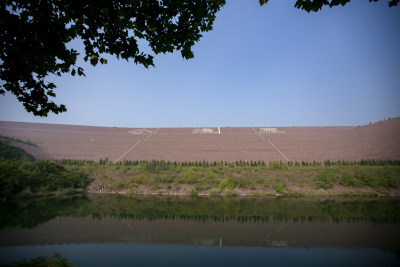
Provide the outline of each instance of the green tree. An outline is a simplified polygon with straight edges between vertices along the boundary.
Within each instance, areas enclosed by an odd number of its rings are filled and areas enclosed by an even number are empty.
[[[0,87],[0,95],[8,91],[13,93],[24,106],[27,111],[39,116],[46,116],[50,112],[58,113],[66,111],[66,107],[62,105],[57,105],[48,98],[55,97],[55,84],[45,81],[49,75],[56,75],[61,76],[64,72],[73,75],[84,75],[84,70],[75,64],[79,53],[74,49],[67,48],[66,44],[77,38],[81,39],[85,47],[85,53],[84,60],[89,62],[94,66],[107,63],[104,54],[114,55],[118,58],[129,60],[146,67],[153,66],[153,56],[140,51],[138,43],[140,39],[145,40],[155,54],[180,51],[183,58],[188,59],[193,57],[192,47],[200,38],[203,32],[211,30],[217,11],[225,4],[225,0],[167,0],[163,1],[153,0],[117,0],[113,1],[71,0],[49,0],[45,1],[31,0],[21,0],[13,1],[1,0],[0,5],[0,79],[5,82]]]
[[[65,105],[57,105],[51,100],[55,95],[56,85],[45,80],[49,76],[66,74],[84,76],[84,70],[75,64],[80,53],[72,48],[67,48],[67,44],[76,38],[82,40],[85,48],[84,60],[95,66],[99,63],[106,64],[105,54],[113,55],[120,59],[130,60],[145,67],[153,66],[153,55],[141,51],[138,42],[141,40],[147,43],[154,54],[180,51],[183,58],[188,59],[193,58],[192,46],[202,38],[202,32],[211,31],[217,13],[225,3],[225,0],[103,0],[98,1],[86,0],[1,0],[0,5],[0,78],[3,82],[0,86],[0,95],[7,91],[15,95],[28,111],[37,116],[47,116],[50,111],[56,114],[66,111]],[[344,5],[350,0],[298,0],[294,7],[308,11],[317,11],[325,5],[329,6]],[[389,6],[397,5],[400,0],[389,0]],[[269,0],[259,0],[260,5],[266,4]]]
[[[343,6],[350,2],[350,0],[301,0],[297,0],[295,4],[296,8],[304,10],[308,12],[318,12],[324,6],[334,7],[335,6],[341,5]],[[399,2],[399,0],[389,0],[389,7],[396,6]],[[266,4],[270,1],[268,0],[259,0],[260,5],[262,5]],[[379,0],[369,0],[369,2],[376,2]]]

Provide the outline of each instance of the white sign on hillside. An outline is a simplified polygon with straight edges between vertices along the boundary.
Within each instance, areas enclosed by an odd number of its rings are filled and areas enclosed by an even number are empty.
[[[135,129],[137,130],[128,131],[129,134],[139,135],[145,133],[147,133],[152,134],[153,132],[153,131],[146,129]]]
[[[276,128],[260,128],[260,129],[259,133],[274,134],[281,134],[286,132],[284,131],[280,131]]]
[[[217,134],[219,133],[213,130],[215,129],[209,128],[202,128],[200,129],[194,129],[192,130],[193,134]]]

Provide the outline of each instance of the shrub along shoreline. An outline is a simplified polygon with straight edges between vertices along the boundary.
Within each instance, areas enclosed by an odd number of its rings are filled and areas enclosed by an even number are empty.
[[[145,161],[125,161],[113,163],[106,159],[102,159],[97,162],[84,160],[68,160],[38,161],[21,149],[12,146],[7,142],[0,141],[0,198],[5,199],[11,197],[27,197],[82,192],[105,194],[110,193],[153,195],[187,195],[191,196],[202,195],[214,196],[223,195],[233,196],[238,195],[256,196],[285,195],[400,195],[400,160],[381,160],[341,161],[332,162],[328,160],[324,162],[272,162],[266,163],[262,161],[210,162],[205,161],[185,162],[170,162],[161,160]]]

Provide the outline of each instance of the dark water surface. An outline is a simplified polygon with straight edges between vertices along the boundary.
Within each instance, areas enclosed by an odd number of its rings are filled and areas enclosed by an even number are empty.
[[[80,196],[80,197],[25,200],[1,203],[0,214],[0,264],[10,263],[24,258],[29,259],[39,256],[50,256],[57,252],[77,266],[249,266],[253,265],[276,266],[399,266],[400,246],[400,200],[391,198],[244,198],[188,198],[154,197],[143,198],[118,196]]]

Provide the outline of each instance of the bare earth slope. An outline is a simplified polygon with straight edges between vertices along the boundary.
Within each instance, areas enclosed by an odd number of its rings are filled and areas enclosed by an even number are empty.
[[[23,148],[37,158],[42,159],[85,159],[96,160],[108,158],[112,161],[127,160],[150,160],[189,161],[202,160],[211,161],[262,160],[267,162],[272,161],[307,161],[381,159],[400,159],[400,118],[393,119],[359,127],[241,127],[231,128],[227,127],[219,128],[215,127],[207,128],[125,128],[99,127],[11,122],[0,122],[0,135],[16,137],[25,140],[29,140],[35,143],[37,147],[15,142],[12,143]]]

